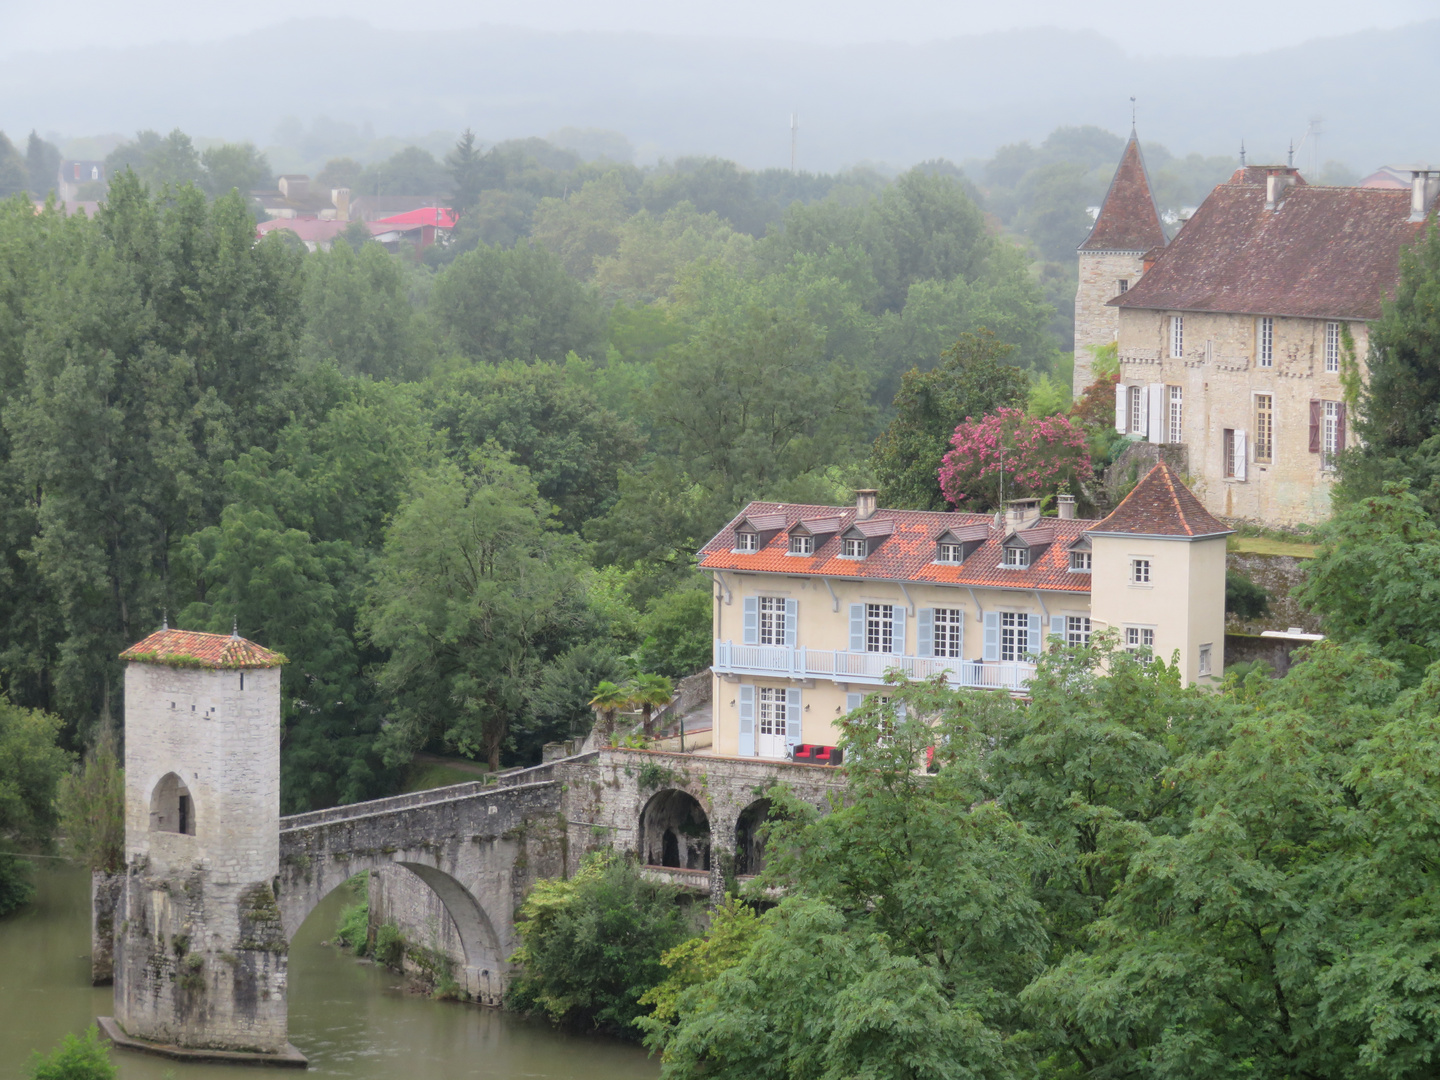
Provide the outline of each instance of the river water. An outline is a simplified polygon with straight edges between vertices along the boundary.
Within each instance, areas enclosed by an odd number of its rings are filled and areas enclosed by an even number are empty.
[[[399,976],[322,943],[333,931],[347,895],[339,889],[317,908],[291,943],[288,984],[290,1039],[311,1061],[308,1073],[191,1064],[125,1051],[112,1052],[122,1080],[242,1080],[286,1076],[337,1077],[376,1080],[648,1080],[659,1075],[658,1063],[636,1047],[610,1040],[559,1033],[544,1024],[494,1010],[452,1002],[437,1002],[406,992]],[[89,986],[89,872],[56,865],[38,872],[35,902],[0,921],[0,1080],[19,1080],[27,1075],[26,1062],[33,1050],[51,1050],[67,1032],[80,1032],[99,1015],[112,1015],[111,988]]]

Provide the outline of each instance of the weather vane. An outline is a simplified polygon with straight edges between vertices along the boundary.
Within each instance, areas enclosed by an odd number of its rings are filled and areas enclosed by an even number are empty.
[[[1132,95],[1130,99],[1132,107],[1132,131],[1136,128],[1136,97]]]

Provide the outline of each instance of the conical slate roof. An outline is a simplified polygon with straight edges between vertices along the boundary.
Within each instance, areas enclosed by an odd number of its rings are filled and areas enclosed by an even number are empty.
[[[1161,461],[1149,472],[1109,515],[1087,531],[1099,534],[1122,534],[1195,538],[1227,535],[1233,531],[1213,516],[1165,462]]]
[[[1149,182],[1136,134],[1133,129],[1091,232],[1079,247],[1080,251],[1121,251],[1141,253],[1166,245],[1166,238]]]
[[[165,628],[155,632],[120,654],[120,659],[131,662],[149,663],[175,667],[189,667],[232,670],[277,667],[287,662],[282,654],[264,648],[239,636]]]

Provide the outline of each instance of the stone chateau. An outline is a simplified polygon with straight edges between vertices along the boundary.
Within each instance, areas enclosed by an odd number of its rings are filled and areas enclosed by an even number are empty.
[[[1118,341],[1121,376],[1117,391],[1116,428],[1136,440],[1183,445],[1194,491],[1212,514],[1273,524],[1315,523],[1327,518],[1336,454],[1355,442],[1342,381],[1348,367],[1362,380],[1367,372],[1369,326],[1398,285],[1400,253],[1433,221],[1440,170],[1413,168],[1410,189],[1309,185],[1292,166],[1244,166],[1213,190],[1170,243],[1166,243],[1137,140],[1133,131],[1091,234],[1079,248],[1080,284],[1076,297],[1076,394],[1092,381],[1087,347]]]

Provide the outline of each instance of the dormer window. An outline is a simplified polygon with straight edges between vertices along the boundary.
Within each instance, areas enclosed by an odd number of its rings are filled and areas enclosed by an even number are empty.
[[[936,537],[936,554],[935,559],[936,563],[953,565],[962,563],[990,538],[990,525],[986,523],[947,528]]]
[[[1006,546],[1004,550],[1002,565],[1006,568],[1021,569],[1028,567],[1030,554],[1027,548],[1016,546]]]
[[[862,559],[867,556],[868,540],[863,537],[847,537],[842,539],[842,550],[841,554],[843,558]]]
[[[814,537],[807,535],[792,535],[789,540],[789,555],[809,556],[814,554],[815,544]]]
[[[755,552],[759,550],[759,536],[757,532],[746,530],[737,530],[735,534],[735,552]]]
[[[963,545],[958,543],[942,543],[938,545],[937,557],[936,562],[957,564],[963,562]]]
[[[1082,550],[1070,550],[1069,555],[1069,571],[1077,573],[1090,573],[1092,569],[1092,551],[1088,549]]]

